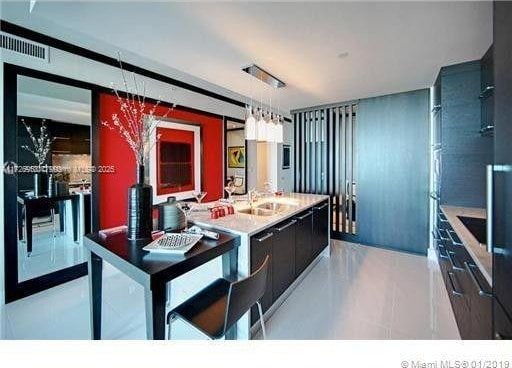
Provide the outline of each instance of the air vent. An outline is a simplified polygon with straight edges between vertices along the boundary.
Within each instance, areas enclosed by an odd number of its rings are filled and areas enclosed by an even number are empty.
[[[38,43],[26,40],[20,37],[14,36],[4,32],[0,32],[0,47],[5,50],[12,52],[19,55],[23,55],[37,60],[49,62],[49,47]]]

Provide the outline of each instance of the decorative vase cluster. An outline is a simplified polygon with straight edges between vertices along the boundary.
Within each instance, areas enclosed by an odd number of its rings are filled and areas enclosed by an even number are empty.
[[[137,165],[136,172],[137,182],[128,189],[128,217],[127,222],[128,228],[127,237],[131,240],[147,239],[151,238],[152,226],[152,206],[153,188],[145,182],[145,167],[151,150],[160,138],[158,134],[152,142],[151,138],[157,127],[156,111],[161,102],[146,104],[146,96],[145,83],[139,84],[132,72],[133,86],[129,86],[124,70],[120,61],[120,66],[125,92],[119,92],[113,85],[112,88],[119,106],[120,114],[113,113],[110,121],[102,121],[102,125],[112,130],[116,130],[129,146],[134,156]],[[160,117],[166,117],[171,110],[170,108]]]
[[[29,125],[27,125],[24,119],[20,119],[28,133],[32,143],[32,147],[25,145],[20,146],[31,153],[38,162],[38,170],[34,174],[34,196],[38,197],[44,194],[43,190],[46,178],[46,170],[42,167],[45,165],[48,154],[51,149],[51,145],[54,139],[49,136],[46,125],[46,122],[43,118],[40,128],[38,138],[34,133]],[[51,195],[52,186],[48,185],[48,195]]]

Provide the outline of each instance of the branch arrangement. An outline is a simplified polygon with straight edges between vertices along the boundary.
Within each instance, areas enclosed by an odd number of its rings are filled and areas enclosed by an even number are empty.
[[[152,143],[151,138],[158,124],[155,114],[156,110],[161,102],[158,101],[149,108],[146,104],[146,89],[144,80],[140,86],[137,81],[134,73],[132,73],[133,84],[133,88],[129,87],[125,71],[119,57],[119,62],[123,80],[124,89],[126,92],[126,97],[121,97],[120,93],[112,83],[112,88],[121,112],[120,116],[116,113],[112,114],[111,121],[102,121],[102,125],[112,130],[117,130],[128,144],[134,155],[138,165],[145,165],[146,161],[151,150],[160,138],[160,134],[156,135],[156,138]],[[175,103],[173,107],[168,109],[164,115],[160,116],[165,118],[175,106]]]
[[[21,119],[21,121],[25,127],[31,139],[33,145],[33,149],[26,145],[22,145],[21,147],[26,150],[32,153],[38,162],[38,165],[41,166],[45,163],[46,159],[51,147],[51,145],[55,138],[50,138],[48,134],[46,125],[46,121],[43,119],[41,124],[39,137],[36,137],[33,132],[31,127],[26,124],[24,119]]]

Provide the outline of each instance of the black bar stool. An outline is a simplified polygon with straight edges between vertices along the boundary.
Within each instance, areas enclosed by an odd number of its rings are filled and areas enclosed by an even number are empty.
[[[253,306],[257,303],[263,337],[266,338],[266,333],[260,300],[266,290],[269,258],[268,254],[260,267],[251,275],[239,281],[231,282],[222,278],[218,279],[172,310],[167,314],[168,334],[168,339],[171,340],[171,328],[172,322],[179,318],[183,320],[200,331],[211,339],[221,339],[231,327]]]

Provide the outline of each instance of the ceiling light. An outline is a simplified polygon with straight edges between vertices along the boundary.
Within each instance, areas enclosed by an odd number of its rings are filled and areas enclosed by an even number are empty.
[[[262,109],[261,111],[260,109],[259,116],[256,126],[256,132],[257,140],[260,141],[266,141],[267,139],[267,123],[264,118]]]
[[[248,112],[245,125],[245,139],[248,140],[255,140],[256,138],[256,120],[252,113],[252,106],[249,106],[247,110]]]

